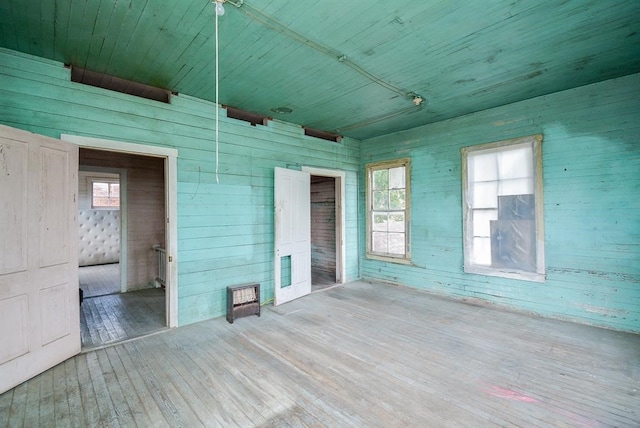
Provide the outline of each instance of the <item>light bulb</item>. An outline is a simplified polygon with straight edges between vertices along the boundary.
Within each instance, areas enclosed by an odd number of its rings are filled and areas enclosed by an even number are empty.
[[[215,2],[215,12],[217,16],[221,16],[225,14],[225,10],[222,2],[216,1]]]

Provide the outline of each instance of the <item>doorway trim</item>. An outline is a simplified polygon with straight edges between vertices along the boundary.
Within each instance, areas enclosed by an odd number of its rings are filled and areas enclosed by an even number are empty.
[[[341,284],[345,283],[346,271],[345,224],[345,172],[340,170],[326,169],[322,168],[302,166],[301,170],[308,173],[312,176],[316,176],[331,177],[335,178],[336,221],[336,283]]]
[[[77,145],[84,148],[103,150],[111,152],[125,153],[139,155],[164,158],[165,168],[165,203],[167,216],[165,225],[166,243],[166,268],[167,280],[166,289],[167,293],[166,302],[166,322],[168,327],[173,328],[178,326],[178,283],[177,260],[177,166],[178,149],[162,147],[97,138],[65,134],[61,134],[60,139]]]

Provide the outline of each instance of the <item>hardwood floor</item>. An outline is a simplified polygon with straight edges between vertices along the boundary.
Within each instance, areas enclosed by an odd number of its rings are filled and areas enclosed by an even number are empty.
[[[121,288],[120,281],[120,267],[119,263],[79,267],[78,271],[80,287],[82,289],[85,298],[116,293],[120,292]]]
[[[335,273],[331,274],[327,272],[321,271],[316,271],[312,270],[312,291],[317,291],[326,289],[334,286],[338,283],[336,283]]]
[[[89,349],[120,341],[142,336],[166,328],[165,305],[165,291],[158,288],[106,295],[97,297],[85,298],[80,308],[81,340],[83,350]]]
[[[420,427],[487,427],[491,426],[556,427],[632,427],[640,424],[640,336],[557,321],[447,300],[406,288],[356,282],[310,295],[278,307],[264,306],[261,317],[243,317],[230,324],[222,317],[76,356],[0,396],[0,426],[131,426]]]

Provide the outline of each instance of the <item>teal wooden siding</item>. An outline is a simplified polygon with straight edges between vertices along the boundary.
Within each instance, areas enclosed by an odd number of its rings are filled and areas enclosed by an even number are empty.
[[[185,96],[175,96],[170,105],[70,82],[69,71],[59,63],[0,49],[0,123],[57,138],[63,133],[175,148],[179,149],[178,166],[178,222],[179,324],[183,325],[225,314],[225,286],[248,282],[260,282],[263,301],[273,297],[273,170],[275,166],[298,168],[302,165],[346,171],[346,280],[358,279],[357,176],[359,165],[359,142],[346,138],[339,144],[304,136],[302,127],[271,120],[267,126],[252,126],[245,122],[227,118],[221,110],[219,173],[219,184],[215,177],[214,104]]]
[[[361,261],[362,277],[403,284],[459,298],[479,298],[502,305],[544,315],[623,330],[640,332],[640,75],[636,74],[476,113],[410,130],[362,141],[361,173],[366,163],[409,156],[412,163],[412,217],[411,224],[412,266],[407,266],[370,260],[363,256]],[[463,251],[461,189],[461,147],[535,134],[544,134],[543,153],[545,238],[547,280],[543,284],[463,273]],[[365,232],[363,223],[360,228],[362,240]],[[364,205],[364,193],[360,192],[360,202]]]

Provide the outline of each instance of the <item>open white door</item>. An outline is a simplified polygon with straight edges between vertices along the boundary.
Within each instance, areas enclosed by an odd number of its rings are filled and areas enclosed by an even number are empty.
[[[0,200],[3,204],[0,215],[0,394],[80,352],[79,302],[77,237],[72,239],[77,233],[77,189],[78,147],[61,141],[0,125]]]
[[[274,196],[275,208],[275,278],[274,305],[278,305],[311,293],[311,250],[310,227],[310,173],[280,168],[275,168]]]

